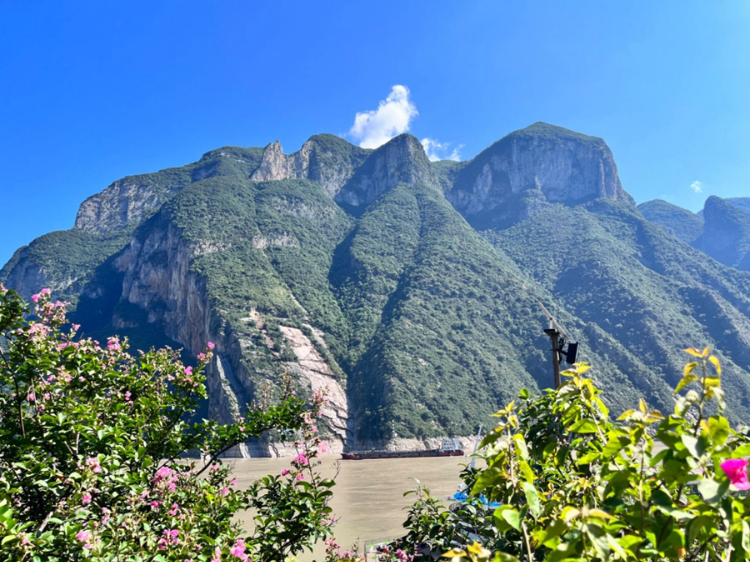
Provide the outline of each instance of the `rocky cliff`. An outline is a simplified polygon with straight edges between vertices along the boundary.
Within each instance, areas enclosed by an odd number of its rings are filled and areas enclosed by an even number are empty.
[[[604,197],[634,204],[633,199],[622,187],[613,155],[603,139],[588,136],[544,123],[537,123],[527,128],[511,133],[478,155],[459,173],[454,186],[447,195],[449,200],[471,223],[480,227],[491,226],[504,226],[529,217],[543,202],[573,205]]]
[[[184,348],[188,360],[213,340],[218,353],[208,372],[208,415],[225,423],[242,415],[247,403],[290,376],[302,395],[327,386],[331,400],[322,425],[335,450],[373,447],[424,448],[446,435],[468,437],[522,387],[537,389],[550,385],[548,341],[537,302],[541,300],[582,343],[586,359],[599,368],[597,376],[616,411],[644,394],[654,406],[671,407],[671,389],[682,365],[678,352],[688,344],[713,344],[726,362],[731,414],[737,420],[750,420],[750,375],[744,366],[750,357],[750,274],[723,267],[643,219],[622,187],[611,152],[604,141],[541,123],[508,135],[467,163],[429,162],[418,139],[403,134],[375,150],[363,150],[329,134],[312,136],[298,151],[287,156],[278,142],[259,148],[226,147],[208,152],[194,164],[120,180],[83,203],[73,230],[45,235],[17,253],[0,272],[0,281],[28,296],[44,285],[78,304],[73,316],[88,334],[101,338],[114,332],[129,337],[135,348],[167,344]],[[277,455],[291,452],[279,435],[238,447],[236,455]],[[716,223],[711,204],[707,206],[706,225]]]
[[[706,200],[703,211],[703,216],[705,223],[703,232],[699,238],[695,240],[694,245],[723,264],[750,271],[750,212],[745,211],[725,200],[715,196],[711,196]]]
[[[250,178],[255,181],[268,181],[288,179],[308,179],[318,182],[330,197],[334,198],[371,151],[356,147],[333,135],[315,135],[305,142],[299,151],[290,155],[285,155],[279,140],[266,146],[259,165]]]

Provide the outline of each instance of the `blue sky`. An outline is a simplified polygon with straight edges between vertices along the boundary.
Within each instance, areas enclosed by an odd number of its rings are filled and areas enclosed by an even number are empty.
[[[176,2],[69,2],[0,0],[0,235],[0,265],[19,247],[47,231],[71,228],[79,202],[122,176],[185,164],[222,145],[262,146],[278,138],[290,153],[314,133],[331,132],[358,142],[372,142],[384,130],[406,122],[412,134],[448,145],[439,152],[445,157],[457,150],[467,160],[509,132],[541,120],[604,138],[613,150],[625,188],[640,202],[660,197],[697,211],[707,196],[750,196],[750,3],[746,1],[573,2],[495,1],[262,2],[258,1]],[[391,98],[396,104],[368,121],[358,135],[351,133],[356,114],[376,110],[396,84],[409,88],[409,97]]]

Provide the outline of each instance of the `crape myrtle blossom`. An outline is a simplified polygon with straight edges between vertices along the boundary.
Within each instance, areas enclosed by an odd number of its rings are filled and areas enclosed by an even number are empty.
[[[104,345],[78,335],[79,326],[68,327],[64,302],[51,300],[51,290],[40,291],[33,299],[36,303],[34,321],[25,320],[20,306],[10,330],[2,326],[7,299],[17,298],[0,286],[0,334],[30,357],[30,363],[45,367],[20,371],[12,361],[23,356],[16,352],[8,369],[0,359],[0,385],[11,389],[4,402],[13,408],[8,415],[0,395],[0,439],[23,432],[16,415],[20,401],[25,431],[50,438],[48,444],[38,439],[31,454],[55,467],[41,476],[24,474],[34,497],[50,496],[49,506],[39,515],[22,494],[9,495],[0,487],[0,500],[13,508],[16,521],[27,517],[33,530],[47,525],[43,534],[17,533],[18,539],[0,549],[14,549],[9,560],[83,559],[104,562],[116,551],[123,560],[140,556],[159,557],[170,562],[246,560],[266,560],[278,545],[273,534],[246,535],[233,517],[242,510],[259,507],[259,517],[272,517],[278,501],[296,515],[294,524],[306,529],[284,554],[294,556],[316,536],[330,536],[328,496],[323,494],[330,486],[313,469],[318,452],[323,448],[313,429],[322,401],[318,392],[311,407],[292,395],[291,383],[285,379],[277,407],[275,388],[264,404],[233,424],[188,421],[197,401],[206,398],[204,371],[213,358],[214,343],[198,354],[195,365],[183,365],[177,353],[168,349],[146,352],[130,352],[127,339],[114,336],[102,339]],[[224,448],[263,434],[270,429],[298,436],[297,466],[291,466],[284,479],[277,477],[273,485],[282,491],[281,499],[266,499],[269,484],[259,479],[241,490],[218,454]],[[179,457],[188,447],[207,453],[206,464]],[[10,375],[23,373],[16,387]],[[50,505],[56,510],[45,523]]]

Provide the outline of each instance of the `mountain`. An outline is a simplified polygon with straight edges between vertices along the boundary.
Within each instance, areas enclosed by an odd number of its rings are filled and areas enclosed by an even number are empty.
[[[720,264],[643,217],[676,214],[666,206],[640,212],[621,184],[613,155],[603,140],[542,123],[509,134],[468,162],[430,162],[417,138],[402,134],[375,150],[364,150],[332,135],[314,135],[295,153],[286,155],[278,141],[261,148],[223,147],[184,167],[124,178],[83,202],[72,230],[51,233],[18,250],[0,272],[0,281],[27,297],[44,285],[74,303],[73,318],[87,334],[101,338],[114,332],[129,337],[135,349],[167,344],[184,348],[189,359],[214,340],[217,354],[208,371],[209,401],[204,412],[220,421],[230,420],[273,385],[290,375],[301,393],[328,386],[331,398],[322,423],[335,449],[381,447],[404,449],[434,445],[441,436],[469,436],[522,387],[538,390],[551,385],[550,351],[541,301],[581,345],[581,357],[592,363],[613,409],[621,410],[643,395],[653,407],[673,408],[672,388],[681,375],[684,346],[711,344],[723,360],[731,419],[750,421],[750,274]],[[285,454],[281,435],[264,442],[246,443],[235,454]]]
[[[750,216],[750,212],[726,200],[711,195],[704,204],[703,214],[705,221],[705,226],[702,235],[696,240],[694,245],[721,263],[745,270],[750,270]]]
[[[686,243],[691,244],[703,233],[704,223],[704,219],[702,215],[693,213],[688,210],[662,200],[653,200],[638,205],[638,209],[647,220],[661,226],[667,231]]]
[[[723,264],[743,270],[750,271],[750,198],[731,198],[723,199],[712,195],[706,201],[703,209],[697,214],[661,200],[650,201],[637,206],[646,219],[661,226],[664,230],[674,235],[681,240],[699,249],[716,260]]]

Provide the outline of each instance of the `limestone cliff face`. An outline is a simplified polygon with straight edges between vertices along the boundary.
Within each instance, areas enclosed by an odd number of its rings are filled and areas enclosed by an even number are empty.
[[[212,244],[186,242],[177,228],[170,224],[138,233],[115,261],[115,266],[123,275],[121,300],[148,312],[148,322],[163,325],[167,335],[184,346],[193,355],[203,351],[208,341],[216,343],[216,356],[208,370],[209,416],[221,423],[229,423],[239,418],[251,401],[258,398],[258,385],[261,380],[252,368],[255,343],[243,334],[235,333],[208,299],[205,278],[191,270],[191,262],[197,256],[225,250]],[[297,328],[281,326],[284,342],[275,342],[265,328],[265,317],[253,310],[247,318],[261,333],[268,347],[273,348],[275,343],[282,343],[290,347],[298,360],[286,362],[286,370],[296,375],[295,379],[311,392],[327,387],[330,401],[322,417],[331,434],[329,440],[334,453],[343,450],[348,438],[349,426],[348,405],[345,391],[318,350],[323,340],[314,342]],[[271,439],[245,443],[229,452],[229,456],[274,456],[292,454],[291,445]],[[114,327],[128,327],[125,320],[116,315],[112,322]]]
[[[103,233],[120,229],[130,224],[137,224],[151,211],[161,206],[171,195],[172,190],[158,189],[148,182],[135,177],[122,179],[113,183],[101,192],[86,199],[81,205],[77,214],[74,227],[90,233]],[[172,188],[176,191],[184,185],[178,184]]]
[[[319,182],[330,197],[335,197],[350,178],[356,169],[371,151],[357,147],[333,135],[315,135],[305,142],[299,151],[290,155],[285,155],[279,140],[266,146],[260,164],[250,178],[255,181],[269,181],[287,179],[307,179]]]
[[[0,275],[0,280],[7,286],[16,290],[22,297],[28,301],[33,293],[37,292],[42,288],[46,287],[57,291],[66,289],[70,285],[69,280],[51,280],[42,266],[29,259],[30,247],[28,247],[18,250],[14,256],[15,264],[11,267],[7,267],[7,275],[4,280]]]
[[[81,204],[73,227],[87,232],[100,234],[119,230],[129,226],[134,227],[157,210],[167,201],[188,185],[214,176],[237,176],[247,178],[258,166],[262,150],[258,148],[224,147],[205,153],[199,161],[179,168],[170,168],[152,173],[126,177],[113,183],[101,192],[88,198]]]
[[[597,198],[608,198],[627,201],[634,204],[632,197],[623,190],[612,153],[603,140],[542,123],[538,123],[527,128],[508,135],[480,154],[461,171],[454,186],[447,196],[450,202],[472,223],[501,224],[526,218],[536,206],[545,202],[573,205]]]
[[[431,168],[430,163],[419,140],[409,134],[403,134],[396,137],[373,152],[335,197],[336,201],[353,211],[363,208],[384,193],[400,183],[413,184],[420,182],[437,186],[437,181]]]

